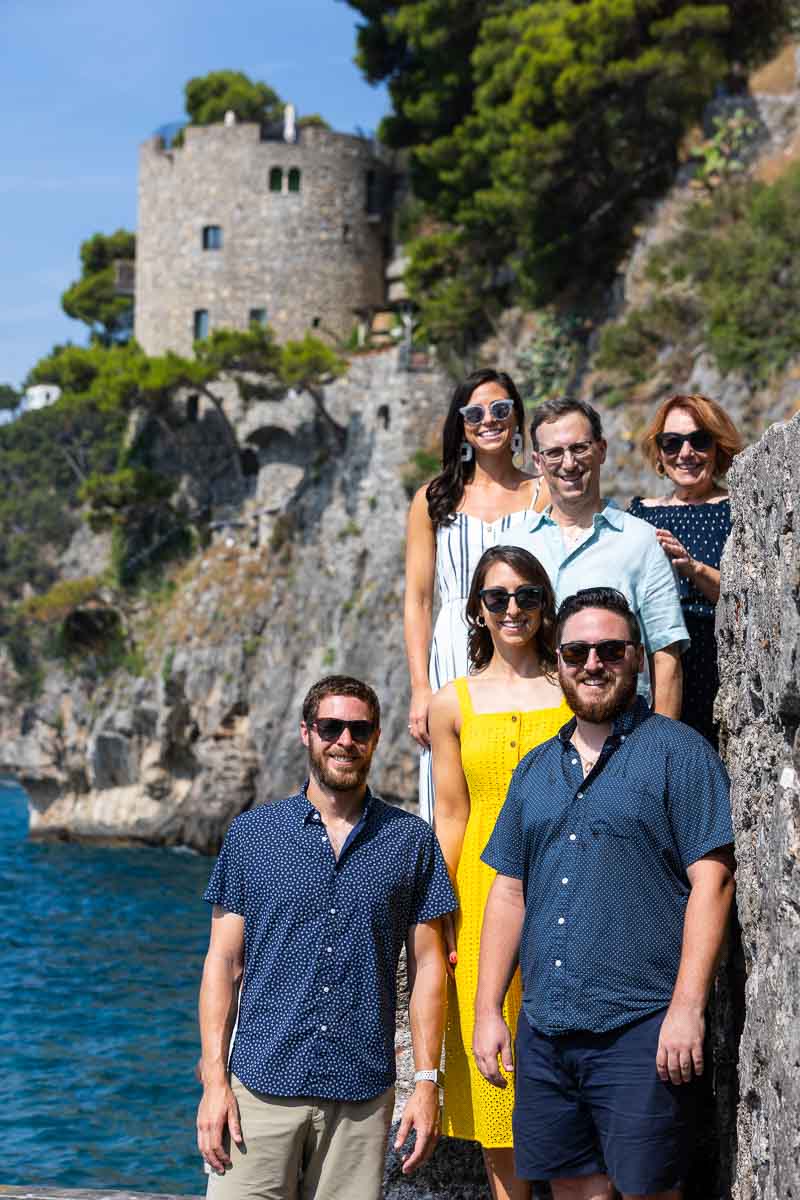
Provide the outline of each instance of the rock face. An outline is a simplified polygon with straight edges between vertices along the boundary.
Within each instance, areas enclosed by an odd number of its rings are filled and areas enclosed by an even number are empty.
[[[731,474],[733,530],[725,552],[717,622],[722,680],[718,703],[722,737],[721,747],[731,773],[738,864],[737,902],[746,972],[744,1025],[739,1050],[738,1152],[731,1147],[734,1200],[779,1200],[800,1195],[800,732],[800,552],[797,523],[800,518],[800,414],[785,425],[773,426],[764,437],[737,459]]]

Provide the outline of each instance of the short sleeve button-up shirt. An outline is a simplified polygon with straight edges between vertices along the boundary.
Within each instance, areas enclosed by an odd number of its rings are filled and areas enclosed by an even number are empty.
[[[575,726],[574,718],[553,738],[531,751],[515,771],[504,805],[482,859],[498,872],[524,881],[525,915],[520,948],[524,1010],[533,1026],[548,1036],[573,1031],[606,1032],[670,1004],[680,959],[684,919],[690,888],[686,869],[703,856],[733,842],[727,774],[718,756],[703,737],[686,725],[651,713],[641,698],[617,720],[592,772],[585,778],[571,739]]]
[[[557,605],[579,590],[590,587],[613,587],[625,595],[640,624],[646,651],[649,655],[670,645],[677,645],[682,653],[689,645],[675,574],[649,523],[621,510],[614,501],[607,501],[601,511],[594,515],[592,527],[583,540],[573,547],[566,547],[560,528],[548,511],[535,514],[528,526],[520,525],[513,530],[513,541],[536,556],[547,572],[555,592]],[[639,692],[648,698],[650,693],[649,671],[647,660],[639,680]]]
[[[228,831],[204,898],[244,917],[245,962],[238,1022],[230,1069],[252,1090],[273,1095],[359,1101],[378,1095],[395,1081],[396,974],[399,955],[410,926],[435,919],[457,906],[437,840],[424,821],[368,793],[362,817],[350,833],[336,860],[317,809],[308,800],[304,790],[290,798],[253,809],[237,818]]]

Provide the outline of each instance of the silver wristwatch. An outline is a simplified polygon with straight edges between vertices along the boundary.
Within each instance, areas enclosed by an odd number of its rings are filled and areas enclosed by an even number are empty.
[[[425,1069],[415,1071],[414,1078],[415,1083],[422,1081],[428,1081],[437,1083],[440,1088],[444,1083],[444,1076],[439,1070],[435,1068]]]

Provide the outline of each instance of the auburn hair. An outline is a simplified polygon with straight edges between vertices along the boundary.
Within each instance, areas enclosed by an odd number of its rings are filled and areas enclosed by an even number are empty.
[[[641,446],[644,456],[657,473],[664,474],[656,438],[664,429],[668,414],[675,408],[682,408],[690,413],[699,427],[711,434],[714,439],[716,452],[715,475],[724,476],[730,467],[734,457],[743,449],[743,440],[738,430],[722,407],[715,401],[701,394],[675,394],[660,405],[642,436]]]

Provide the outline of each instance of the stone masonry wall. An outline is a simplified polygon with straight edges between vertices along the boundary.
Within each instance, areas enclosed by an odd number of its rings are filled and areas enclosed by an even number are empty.
[[[383,222],[379,214],[367,212],[367,175],[373,171],[379,180],[382,169],[366,140],[316,127],[301,129],[296,143],[264,139],[257,123],[186,127],[184,146],[166,151],[158,137],[143,143],[140,153],[135,312],[135,336],[148,354],[160,354],[169,349],[187,355],[192,352],[194,311],[207,309],[210,327],[248,328],[250,310],[262,308],[280,340],[299,337],[317,321],[320,329],[346,338],[356,321],[355,310],[382,305],[384,297]],[[217,249],[203,249],[203,228],[220,226],[223,244]],[[270,171],[282,169],[282,192],[270,191]],[[288,191],[288,172],[293,168],[300,171],[300,191]]]
[[[746,972],[744,1024],[739,1050],[738,1150],[730,1147],[734,1200],[783,1200],[800,1196],[800,715],[800,555],[796,524],[800,515],[800,413],[785,425],[774,425],[759,441],[738,457],[730,475],[734,527],[723,558],[721,596],[717,615],[721,676],[718,710],[721,721],[721,749],[730,770],[737,855],[737,902]]]

